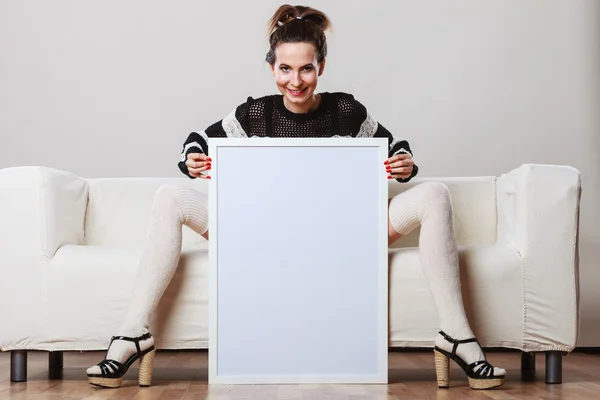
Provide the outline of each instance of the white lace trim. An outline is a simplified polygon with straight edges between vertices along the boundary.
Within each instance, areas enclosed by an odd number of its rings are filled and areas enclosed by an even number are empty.
[[[394,156],[398,154],[399,153],[403,153],[408,154],[411,158],[412,159],[414,160],[412,154],[405,149],[403,148],[401,148],[395,152],[394,153],[392,156]]]
[[[225,117],[222,122],[222,126],[227,136],[233,138],[246,138],[248,137],[246,133],[237,119],[235,115],[235,109],[230,114]]]
[[[181,160],[182,162],[186,161],[187,156],[186,155],[187,150],[188,150],[192,147],[197,147],[201,149],[201,148],[200,144],[194,141],[195,142],[191,142],[185,145],[181,154],[180,162]]]
[[[373,137],[378,128],[378,124],[376,120],[372,117],[370,113],[367,112],[367,116],[365,120],[362,124],[356,137],[359,138],[368,138]]]
[[[399,141],[396,137],[393,136],[393,133],[392,135],[393,139],[389,146],[389,150],[390,152]],[[397,154],[398,150],[395,154],[393,155]]]
[[[208,146],[208,141],[209,141],[208,137],[205,131],[201,131],[199,134],[202,138],[202,140],[203,138],[205,142]]]

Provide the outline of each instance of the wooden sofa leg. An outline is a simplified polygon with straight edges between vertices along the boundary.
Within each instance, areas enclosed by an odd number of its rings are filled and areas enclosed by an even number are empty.
[[[547,384],[558,384],[562,383],[562,352],[556,351],[547,351],[546,354],[546,380],[545,378]]]
[[[534,381],[536,373],[536,362],[535,353],[529,352],[521,352],[521,370],[522,380],[527,381]]]
[[[49,379],[62,379],[63,367],[63,351],[55,351],[53,352],[49,352],[49,356],[48,358],[49,364],[48,375]]]
[[[12,350],[11,353],[11,366],[10,364],[11,373],[10,382],[27,382],[27,350]]]

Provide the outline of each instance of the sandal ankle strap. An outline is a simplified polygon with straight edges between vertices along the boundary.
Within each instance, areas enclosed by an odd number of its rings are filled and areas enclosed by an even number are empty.
[[[439,333],[445,339],[450,342],[453,343],[452,356],[453,358],[456,354],[456,351],[459,344],[470,343],[474,342],[479,344],[478,340],[475,337],[467,339],[458,340],[451,337],[444,332],[440,330]]]
[[[112,345],[113,340],[122,340],[127,341],[134,342],[136,347],[137,353],[141,356],[142,351],[139,343],[140,341],[149,339],[153,336],[148,332],[146,332],[146,333],[140,336],[135,338],[124,336],[112,336],[110,344]]]

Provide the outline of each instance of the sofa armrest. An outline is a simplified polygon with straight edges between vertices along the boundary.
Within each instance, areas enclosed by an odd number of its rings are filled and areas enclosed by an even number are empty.
[[[83,244],[85,239],[84,226],[88,194],[87,182],[69,173],[46,167],[15,167],[0,170],[0,239],[4,245],[0,247],[0,261],[5,262],[9,259],[27,259],[31,262],[49,260],[63,244]]]
[[[515,248],[521,257],[524,307],[523,334],[524,351],[571,351],[577,344],[579,325],[579,268],[578,247],[579,213],[581,190],[580,171],[568,166],[526,164],[497,178],[498,241],[507,243]]]

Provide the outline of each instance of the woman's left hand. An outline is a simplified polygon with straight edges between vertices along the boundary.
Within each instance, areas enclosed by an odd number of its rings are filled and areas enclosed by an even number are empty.
[[[395,155],[390,158],[384,163],[386,167],[386,171],[388,174],[388,179],[396,179],[400,178],[404,179],[409,178],[412,172],[414,164],[412,158],[409,154],[404,153],[400,153]]]

